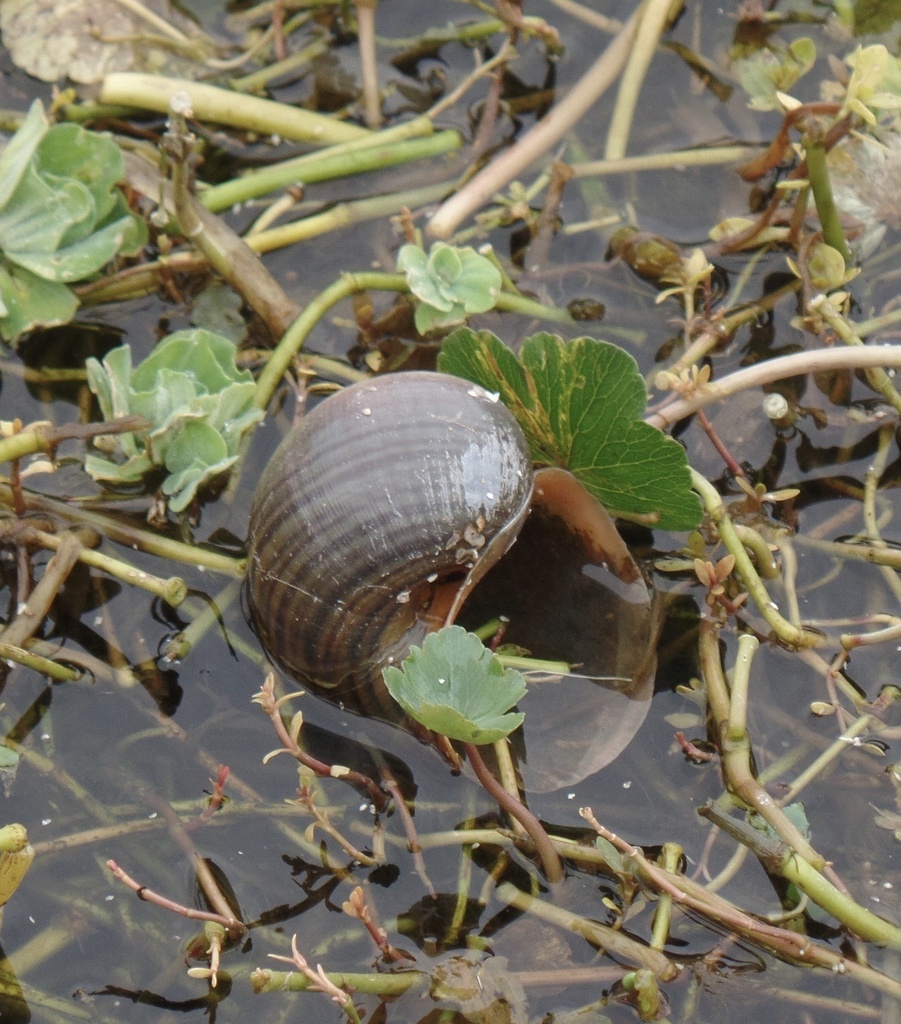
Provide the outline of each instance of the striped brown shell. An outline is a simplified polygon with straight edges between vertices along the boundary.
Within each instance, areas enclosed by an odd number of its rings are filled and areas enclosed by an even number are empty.
[[[386,375],[347,388],[319,404],[288,434],[267,466],[257,488],[249,527],[248,598],[256,629],[270,656],[297,679],[326,686],[377,677],[383,665],[403,658],[410,646],[454,616],[464,595],[513,542],[528,511],[532,487],[532,468],[526,441],[508,409],[477,385],[439,373],[414,372]]]

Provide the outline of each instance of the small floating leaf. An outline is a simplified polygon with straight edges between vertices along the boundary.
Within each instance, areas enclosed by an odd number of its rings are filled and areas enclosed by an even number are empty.
[[[661,528],[673,530],[692,529],[701,520],[700,507],[692,491],[686,457],[682,445],[640,420],[646,405],[646,389],[634,358],[615,345],[585,337],[565,343],[558,337],[543,332],[525,340],[519,360],[493,333],[462,328],[445,340],[439,359],[439,369],[476,382],[492,392],[498,392],[523,429],[536,464],[566,467],[611,513],[652,517]]]
[[[403,245],[398,255],[398,269],[406,275],[411,292],[420,300],[415,313],[415,325],[422,335],[434,328],[449,326],[464,322],[469,314],[486,312],[494,306],[502,283],[500,272],[492,262],[469,247],[461,248],[439,242],[434,244],[428,254],[414,244]]]
[[[384,680],[391,695],[412,718],[430,730],[452,739],[477,744],[489,744],[507,736],[523,722],[524,714],[507,712],[526,694],[526,684],[518,672],[504,667],[476,636],[457,626],[449,626],[427,637],[422,648],[413,647],[402,668],[390,667],[384,670]]]

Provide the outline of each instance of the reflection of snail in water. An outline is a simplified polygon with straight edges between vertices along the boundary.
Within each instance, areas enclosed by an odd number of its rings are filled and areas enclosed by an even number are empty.
[[[648,603],[647,591],[633,560],[600,505],[560,470],[539,471],[533,493],[533,471],[527,444],[510,411],[479,386],[445,374],[413,372],[387,375],[348,387],[320,404],[289,433],[269,463],[258,485],[249,527],[248,599],[259,636],[272,657],[302,682],[328,687],[348,707],[392,718],[381,679],[381,668],[404,658],[411,644],[456,618],[464,599],[513,544],[534,504],[567,521],[592,560],[609,568],[626,587],[637,588],[642,615]],[[605,539],[598,540],[597,519],[607,522]]]

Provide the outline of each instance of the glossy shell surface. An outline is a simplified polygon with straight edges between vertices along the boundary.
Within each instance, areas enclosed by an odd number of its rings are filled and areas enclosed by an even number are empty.
[[[420,643],[428,631],[438,627],[436,589],[448,577],[459,579],[464,592],[508,549],[527,514],[532,488],[531,462],[525,439],[511,414],[498,400],[474,384],[438,373],[413,372],[387,375],[351,386],[320,403],[287,435],[261,476],[251,514],[248,595],[256,630],[272,658],[299,679],[328,686],[376,674],[383,665],[403,657],[411,643]]]

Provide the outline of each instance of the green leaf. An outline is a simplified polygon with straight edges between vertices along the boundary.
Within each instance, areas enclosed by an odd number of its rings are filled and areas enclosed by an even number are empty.
[[[501,274],[497,267],[489,260],[470,249],[460,250],[461,268],[455,282],[454,293],[457,300],[461,303],[469,314],[485,312],[493,308],[502,284]]]
[[[500,396],[522,426],[536,464],[566,467],[613,514],[656,516],[661,529],[682,530],[694,528],[701,519],[700,504],[691,489],[690,475],[684,450],[676,441],[641,420],[646,404],[646,388],[633,358],[615,345],[585,337],[566,343],[558,337],[543,333],[526,339],[519,360],[492,332],[474,332],[464,327],[445,340],[439,358],[439,369],[476,382]]]
[[[437,243],[432,247],[428,262],[428,269],[431,277],[443,293],[446,289],[449,298],[453,298],[453,287],[462,270],[462,262],[459,255],[454,247],[443,243]]]
[[[121,248],[123,239],[135,219],[129,215],[68,246],[45,252],[6,250],[6,256],[13,262],[48,280],[60,282],[74,282],[82,280],[98,271],[110,261]]]
[[[88,131],[75,123],[53,125],[38,146],[36,166],[40,175],[74,179],[85,187],[93,198],[95,211],[94,224],[101,224],[113,209],[120,194],[115,187],[124,175],[124,163],[121,151],[109,135]]]
[[[457,626],[449,626],[427,637],[422,648],[413,647],[401,668],[389,667],[382,672],[386,685],[392,696],[411,717],[428,729],[453,739],[476,744],[492,743],[507,736],[523,722],[524,714],[507,712],[525,695],[526,685],[520,673],[505,668],[476,636]]]
[[[7,253],[17,250],[50,253],[60,246],[64,237],[75,225],[90,221],[94,212],[93,200],[88,190],[77,181],[49,181],[38,175],[34,168],[28,168],[10,202],[0,216],[0,247]]]
[[[230,455],[225,441],[219,433],[205,422],[196,420],[186,422],[167,450],[165,463],[169,473],[161,488],[170,498],[169,504],[173,511],[179,512],[186,508],[195,497],[200,487],[228,470],[237,459],[236,455]]]
[[[6,769],[15,767],[19,764],[20,758],[19,753],[4,744],[0,744],[0,769]]]
[[[803,803],[797,801],[789,805],[785,806],[782,810],[786,817],[798,830],[805,839],[810,839],[810,826]],[[771,838],[780,841],[782,838],[776,830],[757,812],[749,812],[748,821],[755,829],[764,833]]]
[[[424,336],[431,330],[458,325],[464,323],[466,319],[466,311],[461,303],[454,303],[446,310],[440,309],[422,300],[417,306],[414,315],[414,322],[418,332]]]
[[[131,213],[116,184],[123,174],[123,157],[112,138],[69,124],[49,126],[40,104],[35,102],[19,131],[12,137],[0,159],[0,259],[55,285],[78,281],[94,275],[119,252],[137,253],[147,239],[147,226]],[[15,310],[3,299],[5,318],[0,330],[7,341],[14,342],[18,336],[36,326],[69,321],[79,305],[71,293],[65,299],[58,289],[44,289],[51,315],[38,306],[33,313],[27,302],[20,301]],[[64,308],[69,310],[64,320],[58,314]],[[21,273],[16,277],[28,281]]]
[[[8,142],[0,158],[0,211],[6,206],[31,162],[41,140],[50,128],[40,100],[34,100],[28,114],[18,130]]]
[[[0,261],[0,300],[4,309],[0,313],[0,334],[7,342],[11,342],[27,331],[39,326],[51,326],[69,322],[78,306],[78,301],[74,294],[64,285],[44,280],[25,269]]]
[[[403,245],[398,255],[398,269],[405,273],[411,292],[421,300],[416,312],[416,326],[422,335],[431,329],[464,322],[468,314],[484,312],[494,307],[502,284],[501,273],[492,262],[469,247],[459,248],[440,242],[433,245],[428,256],[417,245]]]
[[[788,92],[797,81],[811,70],[816,60],[816,46],[810,38],[802,37],[779,49],[760,48],[749,56],[735,61],[733,65],[743,87],[750,97],[752,110],[782,110],[782,105],[776,94],[780,92]]]

